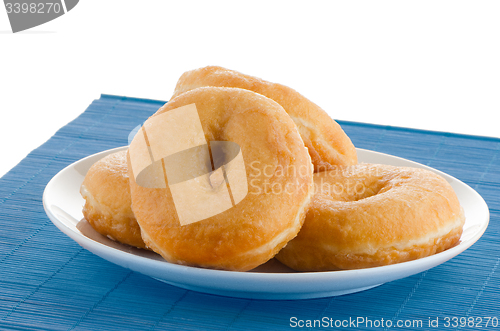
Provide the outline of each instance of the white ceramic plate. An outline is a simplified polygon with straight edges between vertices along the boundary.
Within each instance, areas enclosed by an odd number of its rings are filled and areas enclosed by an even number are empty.
[[[127,148],[121,147],[96,154],[85,158],[63,169],[48,184],[44,192],[43,202],[46,213],[52,221],[59,229],[86,249],[111,262],[149,276],[169,284],[196,291],[233,297],[267,299],[296,299],[315,298],[340,295],[361,291],[424,271],[445,262],[467,249],[479,239],[487,228],[489,217],[488,207],[480,195],[466,184],[446,174],[415,162],[389,155],[358,148],[358,157],[360,162],[388,164],[399,166],[411,166],[429,169],[443,176],[453,187],[465,211],[466,221],[460,243],[455,247],[435,255],[417,260],[393,265],[357,270],[326,272],[294,272],[273,259],[264,265],[249,272],[236,272],[205,269],[172,264],[165,261],[157,254],[117,243],[95,232],[83,218],[82,209],[84,202],[78,191],[86,173],[93,163],[111,153]]]

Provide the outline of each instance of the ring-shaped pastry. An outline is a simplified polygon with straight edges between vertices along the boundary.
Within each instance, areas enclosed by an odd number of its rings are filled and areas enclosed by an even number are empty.
[[[336,166],[345,166],[357,164],[357,154],[354,146],[339,124],[330,117],[325,111],[293,89],[283,85],[270,82],[235,71],[216,66],[209,66],[186,72],[178,80],[173,97],[198,87],[207,86],[232,87],[241,88],[253,91],[274,100],[282,106],[296,124],[309,153],[316,172],[324,171]]]
[[[300,233],[277,255],[277,259],[291,268],[302,271],[317,271],[366,268],[392,264],[422,258],[447,249],[457,244],[460,238],[465,218],[458,199],[451,185],[442,177],[430,171],[422,169],[372,164],[361,164],[350,167],[339,167],[331,171],[314,174],[315,194]]]
[[[127,151],[121,151],[109,155],[98,161],[90,168],[85,177],[80,190],[81,194],[85,200],[85,204],[83,208],[83,213],[85,218],[94,229],[101,234],[108,237],[113,240],[133,246],[141,248],[146,248],[142,239],[139,226],[131,209],[131,204],[130,189],[127,162]]]
[[[254,268],[272,258],[283,246],[297,234],[301,226],[314,189],[312,176],[313,170],[309,155],[294,123],[280,105],[271,99],[251,91],[235,88],[205,87],[189,91],[171,100],[147,121],[131,143],[129,150],[129,159],[132,207],[142,231],[142,236],[146,245],[170,262],[187,265],[211,268],[242,271]],[[162,159],[160,164],[153,155],[157,154],[163,156],[169,153],[158,154],[156,150],[173,150],[176,144],[201,144],[189,130],[202,131],[201,139],[207,141],[213,152],[215,142],[232,142],[239,146],[244,164],[242,178],[231,177],[231,167],[222,169],[228,173],[217,174],[220,169],[213,169],[212,173],[195,177],[185,176],[182,181],[170,174],[178,170],[176,164],[188,169],[193,164],[211,163],[199,158],[203,148],[194,154],[189,151]],[[162,166],[166,186],[162,188],[152,187],[138,183],[139,174],[134,174],[134,164],[141,164],[141,157],[149,158],[147,150],[135,152],[135,146],[141,146],[141,141],[146,143],[158,166],[160,177]],[[221,199],[209,200],[216,194],[227,190],[223,180],[235,197],[235,188],[243,183],[248,190],[242,199],[237,199],[230,207],[215,215],[183,225],[189,217],[211,212],[222,204]],[[191,114],[197,114],[201,125],[199,129]],[[159,148],[155,145],[168,140],[168,145]],[[186,162],[169,162],[178,157]],[[187,112],[193,105],[197,108],[194,113]],[[217,157],[213,156],[212,163],[217,163]]]

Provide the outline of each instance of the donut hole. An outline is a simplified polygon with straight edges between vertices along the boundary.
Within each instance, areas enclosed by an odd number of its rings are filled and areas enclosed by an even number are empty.
[[[362,193],[355,195],[351,201],[358,201],[369,198],[376,195],[380,193],[382,189],[382,187],[377,186],[375,187],[366,187],[366,188]]]
[[[354,178],[345,178],[341,180],[338,178],[333,179],[326,178],[320,179],[315,181],[316,190],[324,195],[330,196],[333,201],[354,202],[370,198],[387,190],[387,184],[386,182],[375,177],[364,177]]]
[[[350,201],[354,202],[362,200],[367,199],[374,196],[384,192],[387,187],[384,182],[376,180],[377,181],[370,180],[361,181],[356,184],[355,189],[352,194],[347,197],[350,198],[346,201]]]

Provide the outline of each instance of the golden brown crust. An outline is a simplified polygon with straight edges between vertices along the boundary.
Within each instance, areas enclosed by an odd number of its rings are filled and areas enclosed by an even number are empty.
[[[130,187],[129,183],[127,161],[126,156],[128,151],[121,151],[109,155],[98,161],[90,168],[86,175],[80,191],[85,201],[83,212],[85,218],[94,229],[101,234],[119,242],[127,244],[135,247],[146,248],[142,239],[139,226],[131,209]]]
[[[206,141],[231,141],[239,144],[244,159],[249,189],[247,196],[235,206],[219,214],[197,222],[181,226],[177,216],[174,202],[169,188],[148,188],[137,185],[130,169],[130,179],[133,210],[141,227],[146,244],[170,262],[212,268],[244,271],[249,270],[269,260],[290,240],[297,234],[303,222],[305,211],[313,192],[312,169],[310,158],[295,125],[280,105],[272,100],[251,91],[233,88],[204,87],[187,92],[166,103],[153,117],[180,107],[195,103]],[[287,186],[289,194],[283,191],[274,195],[272,188]],[[293,167],[303,169],[302,173],[290,171]]]
[[[403,262],[431,255],[454,246],[459,240],[464,222],[463,211],[451,186],[440,176],[427,170],[381,165],[360,164],[355,166],[336,169],[314,175],[316,191],[301,232],[277,256],[278,260],[295,270],[308,271],[316,271],[365,268]]]
[[[357,160],[356,151],[351,141],[337,122],[330,118],[324,110],[291,88],[280,84],[268,82],[264,80],[220,67],[214,66],[206,67],[186,72],[180,77],[174,92],[173,98],[187,91],[204,86],[235,87],[250,90],[263,95],[279,103],[291,117],[297,126],[304,143],[308,150],[316,172],[325,171],[336,165],[346,166],[356,164]]]

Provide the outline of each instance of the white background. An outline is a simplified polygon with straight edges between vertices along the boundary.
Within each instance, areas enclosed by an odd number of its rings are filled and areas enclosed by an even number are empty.
[[[258,1],[170,1],[82,0],[71,12],[53,21],[21,33],[12,34],[5,9],[0,6],[0,176],[54,134],[56,130],[76,117],[101,93],[169,100],[178,78],[184,71],[207,65],[219,65],[293,87],[326,110],[333,118],[338,119],[500,137],[498,118],[500,107],[500,1]]]

